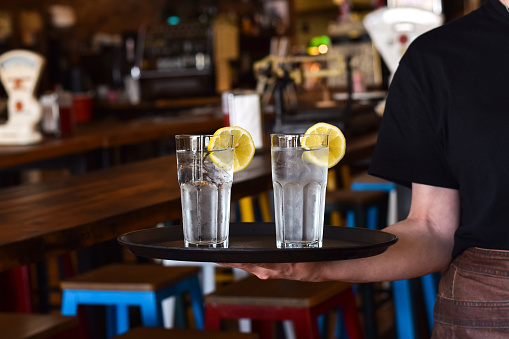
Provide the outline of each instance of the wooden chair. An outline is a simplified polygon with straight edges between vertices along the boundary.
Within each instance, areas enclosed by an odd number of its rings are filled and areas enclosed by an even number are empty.
[[[225,286],[206,296],[205,317],[205,329],[220,330],[222,319],[234,319],[247,318],[252,320],[254,326],[259,325],[258,330],[263,338],[270,338],[272,334],[272,327],[270,323],[274,321],[292,320],[294,325],[297,338],[319,338],[318,316],[342,307],[343,317],[348,335],[350,339],[363,338],[358,311],[351,284],[340,282],[321,282],[317,283],[296,281],[276,280],[261,280],[253,275],[245,279]]]
[[[258,339],[259,335],[252,333],[243,333],[232,331],[219,331],[199,330],[177,329],[147,328],[135,328],[121,335],[113,337],[116,339],[180,339],[184,338],[189,339]]]
[[[0,337],[11,339],[42,339],[46,338],[57,339],[72,338],[77,339],[81,338],[76,336],[77,332],[73,331],[78,325],[78,321],[76,317],[71,317],[55,315],[41,314],[9,313],[0,313]]]
[[[129,329],[129,306],[140,306],[143,326],[163,327],[162,312],[162,301],[171,296],[189,292],[195,321],[197,328],[203,329],[203,297],[198,278],[199,267],[165,267],[161,265],[147,264],[111,264],[71,278],[60,283],[63,291],[62,304],[62,315],[77,315],[78,305],[106,305],[106,320],[107,336],[109,337],[123,333]]]

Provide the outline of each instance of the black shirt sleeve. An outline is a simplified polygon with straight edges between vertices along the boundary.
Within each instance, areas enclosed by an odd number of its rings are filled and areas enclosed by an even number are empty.
[[[410,187],[412,182],[435,186],[451,188],[457,188],[458,184],[452,173],[448,163],[445,145],[447,138],[447,81],[440,73],[440,65],[437,58],[427,57],[425,42],[419,42],[418,38],[410,47],[403,57],[391,83],[377,143],[369,170],[370,174]]]

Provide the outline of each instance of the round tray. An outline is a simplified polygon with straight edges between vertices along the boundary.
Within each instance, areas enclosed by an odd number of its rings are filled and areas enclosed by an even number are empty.
[[[230,223],[229,248],[200,248],[184,246],[182,226],[170,226],[146,229],[128,233],[118,237],[119,243],[135,255],[152,258],[186,261],[246,263],[307,262],[318,261],[345,260],[373,256],[382,253],[390,246],[397,242],[398,238],[394,235],[386,232],[361,228],[329,226],[324,227],[323,247],[319,248],[293,248],[277,249],[276,244],[274,223]]]

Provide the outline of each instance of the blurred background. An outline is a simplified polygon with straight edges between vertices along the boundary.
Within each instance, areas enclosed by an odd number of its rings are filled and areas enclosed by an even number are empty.
[[[15,49],[27,49],[42,54],[47,60],[38,90],[39,95],[58,88],[72,92],[90,95],[97,104],[134,103],[176,97],[212,96],[234,88],[255,88],[258,82],[253,71],[253,63],[271,54],[288,55],[306,55],[313,38],[325,36],[329,39],[330,52],[354,57],[353,66],[363,85],[372,88],[383,88],[387,86],[387,71],[362,24],[365,15],[383,6],[412,6],[433,9],[437,1],[409,0],[405,1],[357,0],[191,0],[184,1],[151,0],[22,0],[0,4],[0,53]],[[480,6],[481,0],[447,0],[440,3],[439,11],[447,22]],[[340,90],[346,87],[345,75],[329,80],[329,86]],[[108,110],[107,105],[96,105],[97,109]],[[277,41],[283,41],[285,46],[277,46]],[[5,98],[5,92],[0,91],[0,98]]]

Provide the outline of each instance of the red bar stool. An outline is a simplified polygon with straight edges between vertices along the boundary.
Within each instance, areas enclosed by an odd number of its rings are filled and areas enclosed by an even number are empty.
[[[23,313],[30,313],[33,311],[32,302],[31,277],[29,268],[27,265],[18,267],[5,272],[1,275],[0,279],[2,283],[7,285],[9,293],[5,292],[5,300],[3,300],[5,310]]]
[[[112,339],[180,339],[184,338],[189,339],[258,339],[259,335],[252,333],[243,333],[232,331],[216,331],[200,330],[178,329],[147,328],[139,327],[131,330],[121,335],[115,337]]]
[[[297,338],[307,339],[319,338],[318,316],[333,311],[341,307],[346,329],[349,339],[363,338],[359,315],[351,283],[340,282],[320,282],[316,283],[308,282],[280,280],[261,280],[253,275],[245,279],[225,286],[206,296],[205,317],[205,328],[211,330],[220,330],[222,319],[234,319],[247,318],[252,320],[254,325],[259,325],[258,331],[263,339],[272,337],[271,321],[289,320],[293,321]]]

